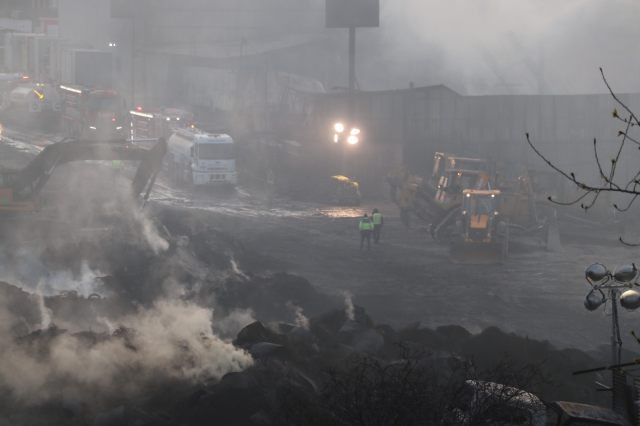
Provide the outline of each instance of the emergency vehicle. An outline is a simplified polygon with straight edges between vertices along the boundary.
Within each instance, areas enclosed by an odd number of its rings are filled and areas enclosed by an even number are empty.
[[[211,134],[195,129],[178,129],[170,138],[168,142],[168,154],[165,163],[171,182],[192,184],[197,186],[208,185],[237,185],[237,178],[235,148],[234,141],[228,134]]]
[[[107,140],[122,139],[126,136],[125,121],[125,103],[121,96],[114,90],[100,87],[90,88],[79,86],[70,86],[60,85],[62,97],[63,130],[67,135],[89,139]]]
[[[130,125],[130,135],[131,139],[156,139],[162,137],[169,139],[172,134],[178,129],[189,128],[193,125],[193,114],[183,110],[170,108],[144,109],[138,106],[135,110],[130,111],[131,120]]]

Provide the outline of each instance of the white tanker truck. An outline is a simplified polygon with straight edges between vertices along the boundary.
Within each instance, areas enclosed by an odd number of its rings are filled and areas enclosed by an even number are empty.
[[[168,152],[165,163],[168,175],[172,183],[181,183],[192,184],[196,186],[209,185],[237,185],[237,177],[234,140],[227,134],[211,134],[195,129],[179,129],[170,138],[168,142]]]
[[[8,121],[19,125],[23,127],[37,127],[43,130],[54,130],[59,123],[61,115],[61,105],[60,96],[58,92],[53,86],[33,83],[19,85],[11,90],[2,107],[3,118]]]

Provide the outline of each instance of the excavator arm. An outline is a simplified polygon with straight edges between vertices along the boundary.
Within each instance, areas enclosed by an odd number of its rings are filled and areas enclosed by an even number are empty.
[[[110,161],[114,160],[133,161],[141,161],[132,183],[132,193],[134,197],[139,196],[150,181],[146,197],[149,193],[157,175],[162,166],[162,162],[167,151],[167,141],[162,137],[150,150],[140,148],[125,141],[104,143],[89,142],[80,140],[56,143],[48,146],[23,169],[19,172],[8,188],[15,194],[25,194],[19,197],[20,202],[32,202],[37,197],[55,169],[60,165],[76,161],[95,160]]]

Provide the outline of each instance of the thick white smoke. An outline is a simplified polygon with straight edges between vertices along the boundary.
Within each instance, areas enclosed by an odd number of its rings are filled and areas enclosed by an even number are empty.
[[[352,295],[350,292],[346,291],[343,294],[345,306],[345,313],[348,319],[352,321],[355,319],[355,308],[352,299]]]
[[[136,221],[140,226],[143,237],[155,254],[159,254],[165,251],[169,248],[169,244],[165,239],[161,237],[157,228],[153,222],[146,216],[145,212],[137,208],[133,208],[133,214]]]
[[[603,67],[612,81],[617,82],[617,92],[640,92],[640,82],[635,76],[640,68],[639,46],[634,42],[640,35],[640,29],[636,24],[640,14],[640,4],[632,0],[569,0],[562,2],[551,0],[452,0],[445,2],[429,0],[381,0],[381,28],[358,30],[358,79],[363,90],[376,90],[409,87],[409,81],[418,86],[444,84],[464,94],[474,95],[491,94],[537,94],[536,68],[542,63],[544,77],[552,94],[606,93],[598,68]]]
[[[309,329],[309,319],[303,313],[303,308],[294,304],[289,300],[286,305],[289,310],[295,315],[295,320],[294,322],[296,326],[305,329]]]
[[[56,392],[62,383],[92,390],[99,390],[103,396],[119,394],[132,398],[149,383],[161,380],[179,380],[194,383],[204,383],[221,377],[228,372],[239,371],[252,365],[252,356],[215,336],[211,327],[212,311],[186,302],[165,300],[157,302],[152,308],[140,308],[136,314],[119,320],[119,324],[136,330],[133,339],[112,338],[96,344],[92,347],[82,340],[65,333],[49,343],[48,354],[44,355],[30,344],[12,344],[13,337],[5,331],[0,336],[0,382],[20,403],[31,404],[43,402]]]

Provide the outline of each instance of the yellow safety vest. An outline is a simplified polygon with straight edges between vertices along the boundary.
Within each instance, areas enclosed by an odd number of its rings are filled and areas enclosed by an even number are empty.
[[[360,220],[359,228],[361,231],[366,230],[371,230],[373,229],[373,225],[369,220],[368,218],[361,221]]]
[[[124,165],[121,160],[113,160],[110,165],[112,169],[113,168],[116,169],[120,169],[124,168]]]
[[[374,225],[381,225],[382,223],[382,215],[379,213],[374,213],[372,216]]]

